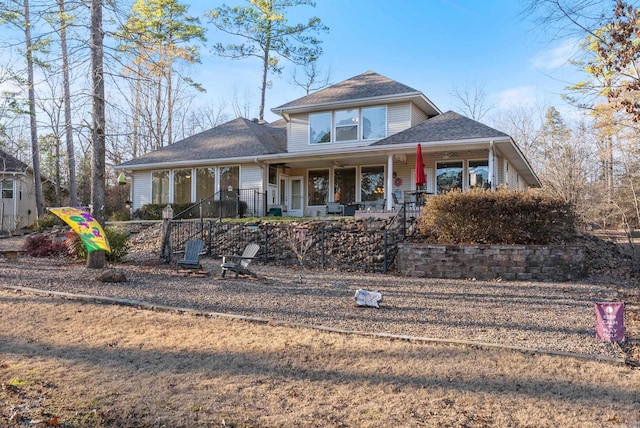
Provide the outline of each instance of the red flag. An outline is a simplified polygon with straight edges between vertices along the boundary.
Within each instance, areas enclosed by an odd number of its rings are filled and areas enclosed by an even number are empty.
[[[421,143],[417,145],[416,154],[415,177],[415,182],[418,189],[426,184],[426,179],[424,171],[424,163],[422,155]]]

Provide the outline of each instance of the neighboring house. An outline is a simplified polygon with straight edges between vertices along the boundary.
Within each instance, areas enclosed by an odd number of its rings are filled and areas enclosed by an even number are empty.
[[[506,134],[451,111],[442,113],[422,92],[370,71],[272,109],[282,119],[270,124],[239,118],[117,166],[132,178],[132,210],[149,203],[195,202],[216,192],[232,189],[254,189],[267,195],[266,207],[279,207],[289,215],[324,215],[328,203],[354,204],[392,210],[396,204],[414,200],[417,190],[438,194],[457,188],[463,190],[475,187],[495,188],[500,185],[517,190],[540,186],[539,180],[513,139]],[[415,189],[416,148],[419,143],[422,149],[426,184],[423,189]],[[264,208],[256,207],[253,214],[264,215]]]
[[[29,226],[37,219],[36,210],[34,176],[31,168],[27,165],[4,151],[0,150],[0,232],[5,233]]]

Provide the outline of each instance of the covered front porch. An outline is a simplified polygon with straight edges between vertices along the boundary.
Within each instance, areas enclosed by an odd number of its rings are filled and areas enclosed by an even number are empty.
[[[465,190],[477,187],[489,187],[494,183],[501,182],[496,158],[490,145],[486,143],[460,147],[456,150],[445,150],[444,146],[422,148],[424,184],[416,183],[416,143],[393,151],[385,150],[371,150],[370,146],[361,150],[329,155],[324,154],[293,156],[270,163],[263,169],[268,170],[267,209],[275,209],[283,215],[305,217],[346,216],[365,217],[390,217],[403,208],[417,217],[426,197],[456,189]]]

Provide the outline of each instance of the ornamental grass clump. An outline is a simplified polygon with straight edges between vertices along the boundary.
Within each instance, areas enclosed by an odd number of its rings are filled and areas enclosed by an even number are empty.
[[[575,228],[576,218],[571,205],[562,200],[531,191],[515,191],[502,189],[497,191],[475,189],[465,192],[453,191],[446,194],[430,198],[422,213],[418,223],[418,229],[423,238],[429,242],[444,244],[503,244],[542,245],[567,243],[575,240]]]

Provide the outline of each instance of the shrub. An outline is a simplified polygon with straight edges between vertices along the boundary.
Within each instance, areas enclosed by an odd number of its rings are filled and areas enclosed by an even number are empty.
[[[107,254],[107,260],[112,261],[118,261],[128,253],[129,248],[129,244],[128,240],[129,236],[128,233],[117,230],[112,228],[107,228],[105,231],[111,250],[111,252]]]
[[[45,213],[37,219],[33,226],[34,230],[40,232],[44,230],[49,229],[56,225],[64,225],[64,222],[60,218],[53,214],[49,213]]]
[[[105,232],[111,251],[106,253],[106,257],[108,261],[118,261],[127,254],[129,248],[128,243],[128,234],[112,228],[106,228]],[[86,260],[87,256],[87,251],[85,246],[78,234],[70,230],[67,235],[65,242],[65,246],[68,256],[81,260]]]
[[[63,242],[58,242],[50,236],[43,234],[37,234],[26,237],[23,249],[28,255],[34,257],[51,257],[63,255],[66,255],[66,248]]]
[[[243,217],[248,211],[248,204],[244,201],[240,201],[237,204],[235,200],[213,200],[211,201],[206,201],[203,206],[203,216],[208,218],[229,217],[235,217],[236,215]],[[144,220],[162,220],[162,212],[166,204],[145,204],[134,213],[134,218],[138,218]],[[173,210],[174,216],[186,210],[195,204],[189,203],[187,204],[170,204]],[[183,219],[199,218],[201,210],[197,207],[192,210],[187,212],[182,215]]]
[[[575,239],[575,216],[570,205],[564,201],[530,191],[521,191],[501,190],[494,192],[477,188],[466,192],[455,191],[429,199],[419,220],[418,231],[430,242],[460,244],[515,244],[536,245],[569,242]]]
[[[129,210],[127,209],[121,209],[123,210],[114,211],[110,216],[110,221],[127,221],[131,220],[131,215]]]

